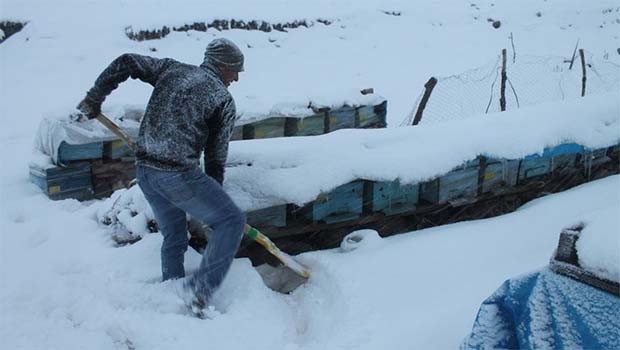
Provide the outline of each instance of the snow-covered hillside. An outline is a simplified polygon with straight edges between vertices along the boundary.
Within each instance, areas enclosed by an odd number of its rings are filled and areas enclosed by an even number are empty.
[[[396,127],[406,118],[428,77],[454,75],[494,60],[503,47],[512,50],[511,33],[517,53],[571,57],[577,39],[591,58],[620,64],[620,6],[616,0],[581,1],[551,0],[492,1],[319,0],[211,1],[118,0],[108,1],[54,0],[3,0],[0,6],[0,20],[27,22],[26,27],[0,44],[0,161],[0,335],[3,347],[14,349],[193,349],[206,346],[224,349],[363,349],[456,348],[470,330],[479,305],[505,279],[546,265],[563,227],[587,221],[598,231],[618,224],[620,176],[614,176],[530,203],[515,213],[493,219],[462,223],[381,239],[369,232],[359,248],[346,253],[338,249],[307,253],[299,258],[314,270],[310,282],[290,296],[278,294],[266,288],[248,260],[238,259],[215,300],[209,321],[188,317],[176,292],[179,282],[159,283],[160,234],[151,234],[135,244],[117,249],[95,217],[104,202],[51,201],[27,178],[36,130],[43,116],[71,109],[81,98],[102,69],[124,51],[173,58],[190,63],[201,63],[206,44],[215,37],[227,37],[240,44],[246,56],[246,70],[230,89],[245,117],[307,105],[309,101],[333,105],[360,98],[359,90],[371,87],[388,101],[388,127]],[[218,19],[254,20],[281,23],[303,20],[312,21],[313,26],[273,32],[236,30],[173,32],[161,40],[137,42],[127,38],[126,30],[154,29]],[[103,106],[145,105],[151,89],[131,80],[115,91]],[[527,108],[529,123],[544,122],[560,123],[562,119],[550,110],[586,108],[578,100]],[[263,152],[286,150],[278,141],[265,141],[256,149],[247,141],[230,148],[238,161],[247,161]],[[618,117],[599,119],[603,126],[583,138],[594,145],[620,137],[609,130]],[[618,111],[617,92],[587,98],[597,111]],[[498,155],[521,155],[541,150],[504,144]],[[196,269],[201,256],[190,250],[186,258],[188,269]],[[452,166],[445,164],[409,176],[431,176]],[[459,145],[462,152],[480,153],[481,145]],[[416,135],[407,131],[389,130],[376,133],[380,135]],[[312,195],[287,193],[293,200],[306,201]],[[533,133],[523,140],[539,140],[544,148],[545,138]],[[382,168],[398,157],[387,153]],[[573,124],[560,138],[579,128]],[[441,138],[441,127],[434,127],[436,138]],[[487,20],[502,21],[498,29]],[[464,130],[456,124],[446,130]],[[575,122],[580,117],[576,112],[569,120]],[[356,132],[342,131],[343,138]]]

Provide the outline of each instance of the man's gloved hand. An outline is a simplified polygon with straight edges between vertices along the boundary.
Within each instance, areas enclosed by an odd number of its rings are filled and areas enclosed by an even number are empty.
[[[95,119],[101,112],[101,104],[94,101],[87,96],[77,105],[79,106],[75,107],[81,112],[89,119]]]

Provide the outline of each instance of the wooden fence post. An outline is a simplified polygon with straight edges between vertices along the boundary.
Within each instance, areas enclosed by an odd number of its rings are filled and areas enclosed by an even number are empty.
[[[435,77],[431,77],[424,86],[425,87],[425,91],[417,110],[412,124],[414,126],[418,124],[421,121],[423,112],[429,99],[432,92],[437,83],[437,79]]]
[[[505,112],[506,108],[506,97],[505,99],[506,82],[507,78],[506,73],[506,69],[507,59],[506,57],[507,53],[506,49],[502,49],[502,69],[501,76],[500,97],[500,110]]]
[[[582,65],[582,92],[581,97],[585,96],[586,86],[586,65],[585,61],[584,50],[583,49],[579,49],[580,56]]]

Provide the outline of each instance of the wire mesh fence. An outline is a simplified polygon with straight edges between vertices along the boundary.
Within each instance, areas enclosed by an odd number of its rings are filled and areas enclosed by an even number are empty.
[[[436,83],[429,92],[428,87],[419,94],[411,111],[400,125],[430,124],[463,119],[500,111],[500,94],[502,59],[500,54],[496,58],[479,67],[460,74],[446,77],[436,77]],[[505,90],[506,110],[511,110],[530,105],[575,98],[582,96],[583,69],[579,54],[573,57],[520,55],[508,59],[506,66],[506,86]],[[614,91],[620,91],[620,65],[606,60],[595,59],[593,54],[585,51],[584,56],[586,82],[585,87],[585,95],[597,94]]]

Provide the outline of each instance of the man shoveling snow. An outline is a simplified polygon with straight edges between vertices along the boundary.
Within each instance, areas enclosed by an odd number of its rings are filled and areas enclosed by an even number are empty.
[[[204,61],[200,66],[185,64],[168,58],[162,59],[134,54],[124,54],[117,58],[102,72],[77,108],[90,119],[97,118],[101,111],[101,106],[106,97],[123,82],[130,77],[151,84],[154,88],[141,123],[137,145],[136,155],[138,183],[152,209],[164,238],[161,250],[161,257],[163,280],[185,278],[184,255],[188,246],[186,213],[210,225],[213,230],[198,271],[185,282],[184,287],[194,293],[192,307],[203,308],[226,275],[238,248],[244,231],[245,215],[222,188],[228,145],[237,116],[234,100],[227,88],[233,81],[238,81],[239,73],[243,71],[244,57],[239,48],[232,42],[226,39],[215,39],[207,46]],[[205,173],[200,170],[200,154],[204,151]]]

